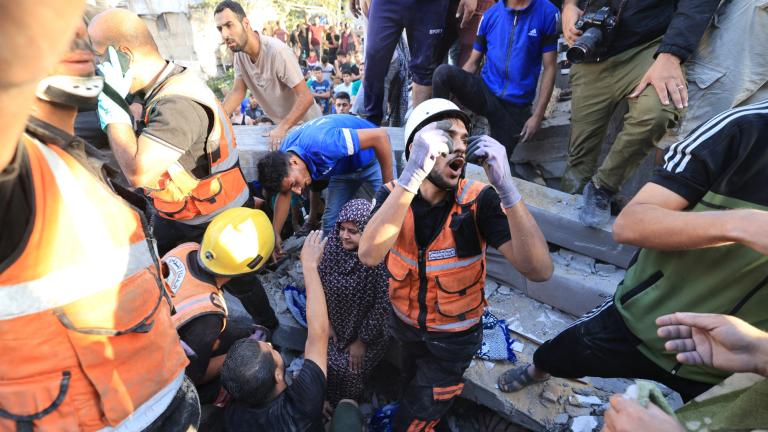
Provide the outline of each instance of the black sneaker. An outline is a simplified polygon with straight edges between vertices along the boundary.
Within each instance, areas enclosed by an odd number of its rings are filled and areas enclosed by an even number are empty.
[[[579,214],[579,219],[582,224],[589,227],[599,227],[609,222],[611,214],[610,211],[610,205],[613,194],[606,189],[596,187],[591,180],[585,186],[583,192],[583,206]]]

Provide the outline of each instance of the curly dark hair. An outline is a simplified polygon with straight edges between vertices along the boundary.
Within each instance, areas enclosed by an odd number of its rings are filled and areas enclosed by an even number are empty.
[[[279,151],[271,151],[262,157],[257,164],[258,180],[264,190],[271,194],[276,194],[280,192],[282,182],[284,178],[288,176],[288,170],[289,166],[290,154]]]

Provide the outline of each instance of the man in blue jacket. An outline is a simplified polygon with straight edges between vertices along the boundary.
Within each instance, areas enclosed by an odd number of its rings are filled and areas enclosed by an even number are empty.
[[[487,118],[491,129],[491,136],[504,145],[509,156],[520,138],[525,141],[535,134],[542,120],[554,86],[556,66],[556,53],[558,10],[549,0],[508,0],[495,4],[484,14],[470,58],[462,67],[444,64],[437,68],[433,76],[433,97],[438,98],[449,98],[453,96],[465,107]],[[540,96],[532,113],[531,109],[543,64]],[[484,56],[486,60],[481,75],[475,74]]]
[[[328,234],[335,223],[341,207],[354,196],[358,189],[368,184],[374,193],[385,183],[393,179],[393,161],[391,145],[386,131],[363,119],[343,114],[336,114],[317,118],[290,132],[282,143],[278,151],[268,153],[257,164],[259,182],[268,193],[277,195],[274,210],[273,224],[276,235],[276,249],[279,255],[280,239],[279,235],[289,211],[291,192],[300,194],[305,187],[328,181],[328,195],[322,221],[323,231]],[[319,191],[314,187],[309,199],[319,200]]]

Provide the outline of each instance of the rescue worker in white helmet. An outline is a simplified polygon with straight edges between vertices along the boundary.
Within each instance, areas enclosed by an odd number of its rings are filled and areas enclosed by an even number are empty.
[[[407,121],[405,129],[407,163],[398,180],[385,185],[376,196],[377,208],[362,236],[358,254],[363,263],[371,267],[385,260],[390,274],[390,297],[393,307],[392,334],[401,344],[404,385],[403,398],[393,421],[393,431],[432,431],[463,389],[463,374],[482,341],[482,314],[486,304],[483,290],[486,273],[485,256],[486,244],[497,248],[514,267],[530,280],[543,281],[551,276],[553,268],[544,236],[525,206],[511,176],[505,148],[489,136],[468,137],[469,119],[456,105],[446,99],[430,99],[417,106]],[[464,179],[463,174],[466,162],[482,165],[493,188],[480,182]]]
[[[220,387],[216,379],[229,347],[237,340],[248,337],[257,332],[262,333],[253,337],[267,339],[270,335],[269,330],[261,326],[227,321],[228,312],[222,289],[226,290],[238,298],[255,322],[259,322],[258,314],[267,298],[253,294],[260,292],[238,286],[242,280],[234,277],[255,272],[267,262],[274,247],[273,228],[266,214],[260,210],[244,208],[232,208],[217,215],[207,227],[201,244],[190,242],[181,244],[162,257],[162,275],[165,281],[166,290],[172,301],[172,320],[178,331],[190,361],[185,373],[198,387],[202,403],[212,403],[218,394]]]
[[[159,264],[142,214],[117,195],[87,163],[81,140],[72,135],[78,107],[94,106],[104,82],[94,75],[93,55],[83,21],[78,16],[83,10],[83,1],[42,0],[35,2],[0,2],[0,37],[4,42],[0,63],[0,194],[3,210],[0,214],[0,420],[0,430],[90,431],[103,430],[142,431],[184,431],[197,429],[201,410],[193,384],[183,376],[187,361],[170,318],[170,310],[159,275]]]

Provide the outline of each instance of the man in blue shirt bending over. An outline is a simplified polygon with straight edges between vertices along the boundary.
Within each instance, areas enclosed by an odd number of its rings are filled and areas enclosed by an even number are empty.
[[[467,62],[462,68],[445,64],[437,68],[433,76],[433,98],[447,98],[453,96],[462,105],[475,113],[486,117],[489,123],[491,136],[505,146],[510,157],[519,139],[524,141],[532,137],[539,128],[552,92],[555,80],[558,10],[549,0],[506,0],[497,3],[485,12],[479,27],[473,50]],[[540,96],[531,115],[531,107],[534,100],[542,64],[543,68]],[[486,60],[480,76],[475,73],[484,55]]]
[[[335,223],[342,206],[353,198],[358,189],[367,183],[375,194],[382,184],[393,180],[393,161],[391,145],[385,130],[364,119],[344,114],[336,114],[316,118],[291,131],[282,142],[279,150],[267,153],[257,164],[258,180],[267,192],[277,196],[274,208],[273,226],[276,234],[276,251],[280,253],[280,233],[289,211],[292,192],[300,194],[304,188],[313,183],[328,182],[328,196],[322,220],[323,233],[330,233]],[[319,199],[318,190],[310,194],[310,201]]]

